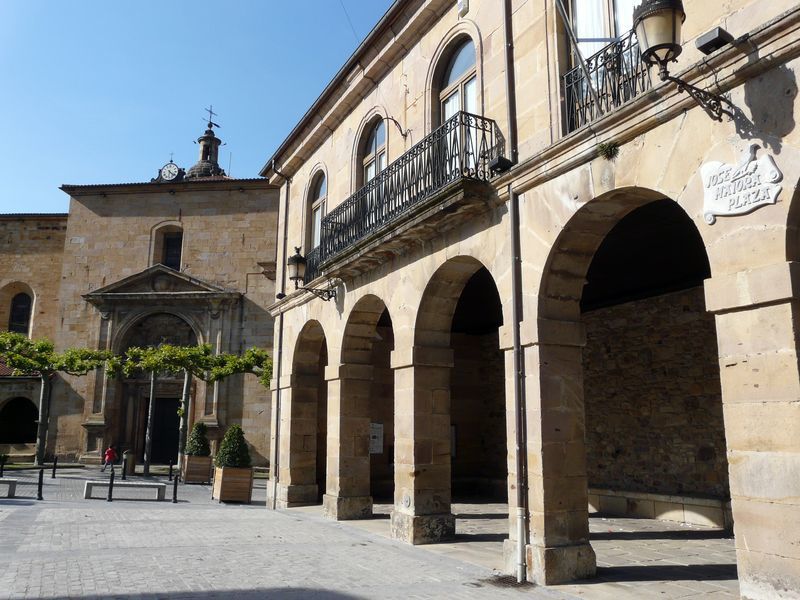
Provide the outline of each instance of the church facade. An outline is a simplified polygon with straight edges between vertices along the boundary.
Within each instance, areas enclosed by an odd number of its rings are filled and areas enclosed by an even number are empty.
[[[397,0],[265,165],[261,174],[281,189],[282,208],[278,230],[278,300],[269,309],[276,319],[269,505],[281,508],[320,503],[330,519],[368,519],[377,501],[391,503],[391,536],[419,545],[453,537],[453,500],[471,496],[508,504],[505,569],[544,585],[591,577],[597,568],[587,523],[590,511],[729,527],[734,533],[742,598],[793,598],[800,587],[800,442],[797,318],[798,192],[800,145],[797,70],[800,66],[800,8],[791,0],[737,0],[733,2],[574,2]],[[662,70],[641,60],[646,48],[633,32],[635,9],[637,22],[669,9],[682,43]]]
[[[273,320],[265,308],[274,298],[274,272],[278,190],[262,179],[232,179],[218,165],[219,141],[211,123],[199,140],[200,160],[186,171],[169,161],[151,182],[101,185],[64,185],[61,189],[70,196],[69,215],[0,217],[0,226],[7,227],[0,283],[5,321],[11,330],[55,341],[57,349],[80,347],[109,350],[119,354],[131,346],[209,343],[215,352],[240,352],[249,347],[269,348],[272,344]],[[108,444],[131,451],[141,462],[150,393],[150,377],[110,380],[100,371],[81,377],[60,376],[53,385],[46,455],[97,463]],[[213,447],[230,424],[241,425],[250,444],[255,465],[267,463],[269,395],[253,376],[236,376],[215,384],[193,381],[188,427],[200,420],[208,425]],[[159,375],[155,385],[153,463],[165,463],[176,460],[179,401],[183,379]],[[23,377],[0,377],[0,412],[22,425],[38,412],[38,384]],[[34,438],[22,440],[19,426],[16,433],[0,444],[12,457],[32,455]]]

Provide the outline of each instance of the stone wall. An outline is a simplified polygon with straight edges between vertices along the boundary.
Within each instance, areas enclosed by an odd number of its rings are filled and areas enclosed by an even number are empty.
[[[583,315],[587,333],[587,343],[584,353],[587,454],[587,467],[590,487],[630,491],[708,496],[718,498],[729,498],[728,476],[714,316],[705,312],[703,288],[688,290],[592,311]]]
[[[455,429],[455,455],[452,459],[453,494],[465,496],[486,495],[505,499],[507,474],[506,461],[507,454],[505,413],[504,358],[499,346],[497,333],[482,335],[470,335],[453,333],[451,338],[454,351],[454,365],[451,382],[451,422]]]
[[[7,329],[11,299],[18,292],[32,293],[34,301],[31,318],[31,337],[53,339],[55,335],[59,289],[67,219],[65,215],[47,216],[0,216],[0,330]]]

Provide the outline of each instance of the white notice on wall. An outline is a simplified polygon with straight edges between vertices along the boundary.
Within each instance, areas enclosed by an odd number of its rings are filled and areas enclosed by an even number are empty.
[[[370,454],[383,454],[384,431],[384,427],[382,423],[370,423],[370,441],[369,450]]]
[[[758,146],[753,143],[737,165],[714,161],[704,164],[701,168],[704,190],[704,218],[708,224],[713,225],[717,216],[729,216],[746,214],[764,205],[775,204],[781,189],[780,183],[783,176],[771,156],[767,154],[757,159],[756,155]]]

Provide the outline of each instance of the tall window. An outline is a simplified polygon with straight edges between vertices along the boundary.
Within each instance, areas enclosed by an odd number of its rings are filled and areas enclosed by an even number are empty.
[[[378,120],[373,126],[368,136],[364,147],[363,158],[363,184],[367,183],[376,177],[386,166],[387,161],[386,156],[386,137],[385,128],[383,120]]]
[[[164,233],[163,238],[163,243],[162,264],[174,270],[180,271],[181,267],[182,249],[182,231]]]
[[[308,239],[310,243],[308,246],[307,251],[315,249],[320,245],[321,239],[321,221],[326,209],[327,189],[327,181],[324,173],[320,172],[315,176],[311,189],[309,201],[309,206],[310,210],[309,217]]]
[[[635,8],[640,4],[642,0],[572,0],[573,25],[581,53],[585,59],[591,56],[632,29],[632,15]]]
[[[476,55],[474,43],[471,39],[467,39],[452,53],[440,83],[440,112],[442,123],[460,111],[478,113],[476,63]]]
[[[32,304],[32,297],[26,293],[18,293],[13,297],[11,302],[9,322],[7,331],[28,335],[30,323]]]

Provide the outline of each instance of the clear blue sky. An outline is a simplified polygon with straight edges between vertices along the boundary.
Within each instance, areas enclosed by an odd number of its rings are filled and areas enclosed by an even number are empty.
[[[174,161],[187,169],[197,160],[197,146],[192,142],[203,132],[203,109],[213,103],[223,142],[219,163],[235,177],[257,177],[258,171],[334,75],[392,3],[388,0],[228,0],[224,2],[201,0],[79,0],[0,0],[0,167],[0,212],[67,212],[69,198],[57,188],[61,185],[150,181],[174,151]],[[347,20],[343,2],[358,39]]]

